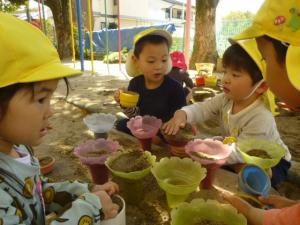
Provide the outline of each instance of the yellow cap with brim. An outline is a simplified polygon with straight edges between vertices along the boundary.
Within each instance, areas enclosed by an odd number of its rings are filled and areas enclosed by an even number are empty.
[[[289,44],[289,45],[286,57],[286,66],[290,82],[300,91],[300,65],[299,61],[300,57],[300,1],[298,0],[279,1],[271,0],[265,0],[265,1],[255,16],[252,24],[249,28],[237,35],[232,38],[234,40],[241,40],[254,38],[266,35],[277,40],[284,42]]]
[[[151,28],[140,32],[134,36],[133,44],[135,45],[140,39],[146,36],[151,35],[155,35],[160,36],[166,39],[168,43],[168,46],[171,47],[172,43],[172,37],[170,33],[167,30],[163,29]],[[133,59],[134,55],[134,50],[130,50],[127,57],[125,66],[127,74],[130,76],[135,77],[139,75],[142,75],[142,72],[137,66]],[[168,63],[168,68],[167,73],[171,71],[172,67],[172,62],[169,56]]]
[[[70,76],[80,75],[82,71],[75,70],[63,65],[60,60],[57,52],[55,48],[48,38],[37,28],[25,21],[24,21],[5,13],[0,13],[0,88],[19,83],[26,83],[57,79]]]
[[[259,68],[264,78],[265,78],[266,74],[266,67],[265,62],[261,60],[263,58],[262,57],[257,47],[256,40],[254,39],[250,39],[248,40],[244,40],[236,41],[236,43],[240,45],[248,54],[253,60]],[[277,106],[275,102],[275,98],[273,93],[268,89],[264,94],[263,96],[263,100],[274,116],[279,114],[277,110],[278,107]]]

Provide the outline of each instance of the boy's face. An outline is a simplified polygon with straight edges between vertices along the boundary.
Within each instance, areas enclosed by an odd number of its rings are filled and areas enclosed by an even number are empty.
[[[135,62],[136,62],[138,67],[142,72],[143,73],[146,80],[153,83],[158,83],[162,81],[164,77],[165,74],[167,73],[168,67],[169,52],[168,47],[166,43],[156,44],[147,43],[144,47],[138,58],[134,57]]]
[[[263,37],[260,37],[256,39],[259,51],[261,52],[263,58],[266,62],[266,80],[268,85],[273,93],[278,97],[289,105],[295,107],[299,109],[300,105],[300,91],[295,88],[289,81],[285,64],[281,64],[277,61],[277,57],[275,49],[272,42]],[[299,73],[300,75],[300,70]]]
[[[52,112],[50,106],[50,101],[51,97],[57,86],[58,80],[52,80],[48,81],[39,82],[34,84],[34,95],[30,88],[24,89],[26,88],[21,89],[13,96],[8,105],[7,111],[5,115],[1,118],[0,123],[0,144],[9,146],[11,144],[23,144],[31,146],[35,146],[41,143],[42,139],[47,133],[47,127],[49,127],[48,119],[52,116]]]
[[[253,90],[254,86],[250,75],[247,71],[243,70],[238,70],[229,66],[228,65],[225,69],[223,79],[222,78],[223,90],[224,92],[227,97],[234,101],[241,101],[245,99]],[[255,97],[255,95],[263,93],[264,91],[263,89],[259,87],[251,97]]]

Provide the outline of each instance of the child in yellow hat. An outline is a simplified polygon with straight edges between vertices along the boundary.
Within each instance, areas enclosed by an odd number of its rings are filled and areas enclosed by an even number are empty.
[[[171,69],[172,65],[170,60],[169,51],[172,44],[172,36],[167,30],[151,28],[138,33],[134,38],[134,48],[131,54],[128,55],[126,63],[126,69],[128,74],[135,77],[129,82],[128,90],[139,94],[139,98],[136,107],[126,108],[124,111],[128,117],[132,117],[136,115],[149,115],[154,116],[160,119],[164,122],[168,121],[176,110],[186,105],[186,101],[184,91],[182,86],[180,83],[166,75]],[[126,125],[128,118],[117,122],[116,128],[119,130],[130,134],[130,132]],[[115,100],[119,103],[119,97],[122,90],[118,90],[115,94]]]
[[[112,203],[109,195],[117,191],[119,186],[111,182],[101,185],[93,185],[77,182],[69,182],[51,183],[41,177],[39,162],[32,152],[30,146],[35,146],[41,143],[43,138],[48,133],[49,119],[52,115],[50,100],[57,86],[59,79],[80,74],[80,72],[69,68],[61,64],[56,50],[44,34],[38,29],[26,22],[4,13],[0,13],[0,197],[0,224],[46,224],[46,217],[45,212],[56,212],[57,214],[49,224],[100,224],[101,219],[113,217],[117,214],[118,206]]]
[[[232,39],[237,40],[255,38],[259,49],[267,66],[266,80],[271,90],[281,99],[291,106],[300,110],[300,18],[299,14],[300,10],[300,1],[296,0],[282,1],[266,0],[255,17],[251,27]],[[295,201],[278,196],[271,196],[267,198],[259,198],[260,202],[270,205],[277,209],[266,210],[258,209],[251,206],[241,199],[235,196],[226,194],[224,197],[236,208],[247,217],[249,223],[253,225],[298,225],[300,220],[300,205],[299,201]]]
[[[223,93],[216,96],[208,100],[184,107],[176,112],[171,120],[162,126],[167,134],[176,134],[179,128],[184,126],[186,122],[193,123],[200,123],[210,119],[216,119],[222,129],[222,136],[227,137],[233,137],[238,141],[250,139],[266,139],[275,142],[283,147],[286,151],[285,157],[276,166],[272,168],[272,186],[276,187],[280,183],[286,178],[287,172],[290,166],[291,155],[287,147],[281,139],[277,129],[274,117],[268,105],[264,102],[267,89],[262,73],[265,73],[265,66],[261,61],[261,56],[257,48],[255,41],[251,40],[249,41],[241,41],[233,44],[226,50],[223,56],[223,63],[225,71],[222,82],[223,89]],[[239,164],[244,162],[240,154],[235,145],[231,145],[233,150],[226,164]],[[237,165],[235,170],[237,171],[243,165]]]

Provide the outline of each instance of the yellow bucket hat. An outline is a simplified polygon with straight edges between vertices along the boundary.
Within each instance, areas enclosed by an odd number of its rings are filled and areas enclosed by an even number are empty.
[[[48,38],[37,28],[25,21],[20,20],[8,14],[0,12],[0,88],[8,86],[17,83],[25,83],[41,81],[54,79],[81,74],[81,72],[62,65],[56,50]]]
[[[266,65],[264,61],[260,59],[262,59],[262,57],[257,47],[256,40],[254,39],[250,39],[248,40],[244,40],[236,41],[236,43],[240,45],[248,54],[254,61],[259,68],[263,76],[264,78],[266,74]],[[268,89],[263,95],[263,100],[266,105],[270,110],[274,116],[279,114],[277,110],[278,107],[277,106],[275,102],[275,98],[273,93]]]
[[[269,0],[265,0],[265,1],[259,10],[254,18],[253,23],[250,27],[241,33],[231,39],[238,40],[254,38],[265,35],[275,39],[289,44],[286,57],[286,65],[289,79],[292,84],[300,91],[300,65],[299,61],[300,57],[300,0],[289,0],[283,1]]]
[[[136,43],[142,38],[149,35],[155,35],[160,36],[166,39],[168,43],[168,46],[171,47],[172,43],[172,37],[170,33],[167,30],[163,29],[151,28],[140,32],[134,36],[133,43],[134,47]],[[142,73],[133,60],[133,55],[134,49],[128,52],[128,56],[127,57],[125,66],[127,74],[132,77],[135,77],[139,75],[142,75]],[[169,56],[168,63],[168,69],[167,73],[169,73],[171,71],[172,67],[172,62]]]

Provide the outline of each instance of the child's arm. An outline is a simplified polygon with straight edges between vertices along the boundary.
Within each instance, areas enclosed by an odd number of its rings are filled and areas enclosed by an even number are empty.
[[[1,189],[0,190],[0,224],[5,224],[20,225],[24,225],[24,222],[22,216],[21,210],[16,207],[18,207],[15,203],[13,197],[8,194],[9,193]]]
[[[261,198],[260,199],[264,203],[270,204],[274,206],[289,206],[289,207],[278,209],[265,210],[252,207],[248,203],[241,199],[233,195],[223,193],[223,197],[240,212],[245,215],[250,225],[298,225],[300,220],[300,204],[290,205],[298,202],[291,200],[278,196],[271,196],[267,199]]]
[[[288,207],[294,205],[298,203],[300,203],[299,201],[292,200],[281,196],[275,195],[271,195],[268,197],[259,197],[259,200],[263,203],[267,205],[272,205],[273,207],[278,209]]]
[[[263,221],[263,225],[299,225],[300,217],[300,205],[299,203],[297,204],[286,208],[278,209],[274,209],[268,210],[264,212]]]
[[[102,185],[98,185],[94,184],[89,187],[89,190],[93,193],[100,191],[104,191],[110,195],[110,196],[114,194],[119,192],[119,186],[115,183],[110,181],[108,182],[107,182]]]
[[[55,211],[61,208],[70,203],[76,199],[80,196],[86,193],[95,193],[99,191],[106,191],[110,195],[114,194],[114,193],[118,192],[118,187],[115,183],[111,182],[106,183],[102,185],[94,185],[85,183],[81,183],[77,181],[69,181],[53,183],[48,183],[44,177],[42,185],[43,195],[47,208],[50,212]]]
[[[253,207],[245,201],[238,197],[237,196],[225,193],[223,193],[223,198],[226,200],[241,213],[247,218],[249,224],[252,225],[263,225],[263,220],[264,210],[262,209],[255,208]]]
[[[93,185],[85,183],[66,181],[67,182],[49,183],[43,182],[43,195],[46,208],[49,213],[56,212],[50,224],[54,225],[59,224],[80,224],[80,219],[86,218],[88,222],[90,220],[96,222],[101,220],[114,217],[117,214],[118,206],[113,204],[109,196],[117,192],[118,192],[118,185],[112,182],[108,182],[102,185]]]
[[[118,211],[118,206],[115,204],[113,204],[110,198],[105,191],[99,191],[93,194],[89,192],[79,196],[76,200],[65,205],[54,213],[52,213],[51,221],[46,221],[46,224],[57,225],[65,225],[84,224],[84,222],[91,222],[89,224],[99,224],[99,221],[105,219],[112,218],[116,216]],[[10,195],[6,190],[0,189],[0,224],[22,225],[31,223],[36,220],[36,216],[42,220],[43,216],[44,217],[42,209],[35,211],[34,207],[38,203],[24,197],[24,201],[19,200]]]
[[[106,193],[102,191],[94,194],[88,193],[82,195],[77,199],[71,203],[66,205],[66,206],[58,211],[51,219],[51,221],[47,221],[47,224],[55,225],[64,224],[62,225],[85,224],[100,224],[101,220],[112,218],[116,216],[118,212],[118,205],[114,204]]]
[[[173,117],[173,118],[163,125],[163,130],[164,130],[166,134],[176,134],[178,130],[182,127],[184,127],[187,122],[192,123],[199,123],[212,118],[218,115],[219,111],[222,107],[224,95],[220,94],[204,102],[200,102],[192,104],[193,105],[186,106],[176,111]]]
[[[198,102],[188,106],[183,107],[182,110],[186,111],[187,117],[187,122],[192,123],[200,123],[213,118],[219,115],[220,109],[222,109],[225,99],[224,94],[219,94],[214,97],[203,102]]]
[[[181,128],[185,127],[187,119],[187,116],[185,111],[181,110],[177,110],[174,114],[173,118],[172,118],[167,122],[163,124],[162,128],[166,134],[171,135],[175,135],[178,131]]]

